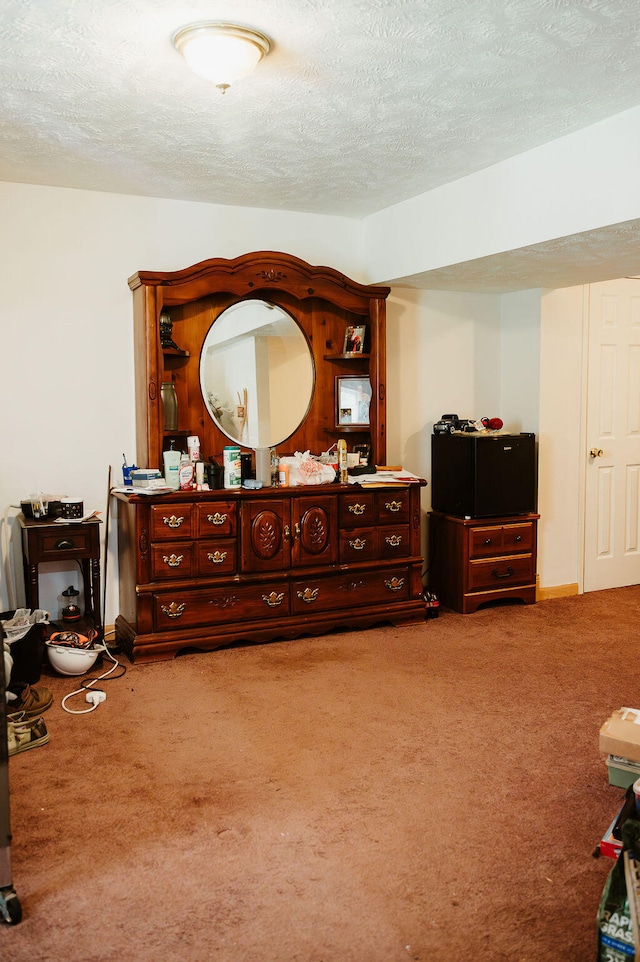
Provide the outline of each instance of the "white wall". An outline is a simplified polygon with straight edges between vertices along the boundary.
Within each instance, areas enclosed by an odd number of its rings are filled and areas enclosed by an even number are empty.
[[[501,401],[498,416],[502,418],[506,430],[513,432],[531,432],[538,434],[540,394],[540,333],[541,299],[539,290],[530,290],[501,295],[501,362],[500,369]]]
[[[0,502],[3,511],[34,490],[82,497],[86,508],[101,510],[106,519],[109,464],[118,483],[123,451],[131,460],[135,451],[132,314],[132,298],[126,279],[138,270],[175,270],[214,256],[231,257],[253,250],[281,250],[316,264],[328,264],[362,281],[361,225],[352,219],[187,203],[0,182],[0,266],[2,285],[2,372],[0,378],[1,443]],[[60,591],[72,583],[81,586],[76,565],[62,572],[50,564],[42,567],[40,603],[58,617]],[[118,609],[115,527],[112,521],[109,540],[107,624],[113,622]],[[5,577],[0,588],[0,610],[10,607]],[[19,540],[14,542],[20,567]]]
[[[601,122],[379,212],[366,218],[364,259],[370,283],[379,283],[381,279],[400,278],[549,240],[640,218],[640,178],[636,175],[640,164],[640,107],[635,107]]]

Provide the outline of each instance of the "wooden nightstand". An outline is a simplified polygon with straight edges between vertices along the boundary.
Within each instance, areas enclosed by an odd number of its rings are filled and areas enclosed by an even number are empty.
[[[480,605],[487,602],[514,598],[529,604],[536,601],[537,522],[539,515],[534,513],[501,517],[466,519],[433,511],[430,515],[430,536],[429,555],[431,559],[429,586],[436,593],[441,604],[465,614],[475,612]]]
[[[95,627],[100,631],[100,519],[93,519],[79,523],[68,523],[46,519],[42,520],[28,519],[21,514],[16,517],[22,529],[22,546],[25,580],[26,603],[32,610],[39,608],[39,565],[44,562],[79,561],[81,566],[84,586],[85,618],[93,622]]]

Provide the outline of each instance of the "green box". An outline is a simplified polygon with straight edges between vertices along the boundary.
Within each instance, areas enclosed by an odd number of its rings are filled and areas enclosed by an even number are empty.
[[[631,786],[640,776],[640,764],[620,756],[610,754],[607,759],[607,763],[609,779],[609,784],[625,789]]]

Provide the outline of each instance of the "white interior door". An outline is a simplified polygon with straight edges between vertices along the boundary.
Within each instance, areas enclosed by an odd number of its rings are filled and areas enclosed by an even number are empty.
[[[640,279],[629,278],[589,285],[589,345],[587,387],[587,446],[586,454],[584,590],[589,591],[640,583]]]

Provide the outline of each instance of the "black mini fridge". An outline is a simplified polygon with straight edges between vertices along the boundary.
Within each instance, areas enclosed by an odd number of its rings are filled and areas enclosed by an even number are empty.
[[[474,434],[458,432],[432,435],[432,477],[431,481],[432,509],[445,514],[467,518],[480,518],[535,513],[537,509],[537,457],[536,438],[533,433],[507,434]]]

